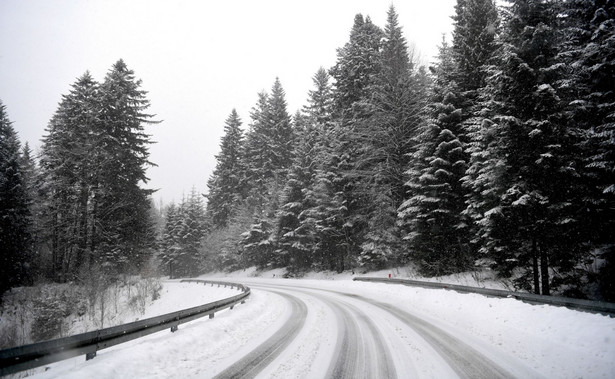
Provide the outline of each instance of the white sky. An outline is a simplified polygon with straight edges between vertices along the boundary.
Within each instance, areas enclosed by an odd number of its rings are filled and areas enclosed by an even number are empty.
[[[375,24],[384,27],[390,1],[351,0],[347,1],[321,0],[302,1],[266,0],[207,1],[107,0],[0,0],[0,97],[22,142],[28,141],[34,150],[38,148],[45,129],[63,94],[67,94],[75,80],[88,69],[100,83],[114,62],[122,58],[143,82],[142,89],[149,91],[150,109],[163,123],[147,128],[156,144],[150,147],[151,160],[159,166],[149,169],[149,188],[159,188],[155,198],[164,202],[177,201],[194,186],[202,193],[207,190],[206,182],[214,169],[225,120],[234,107],[239,112],[245,130],[250,121],[249,113],[261,90],[270,90],[277,75],[287,93],[288,111],[292,114],[304,104],[308,90],[312,88],[312,77],[320,66],[330,68],[336,61],[336,50],[347,42],[355,14],[369,15]],[[450,35],[455,0],[406,0],[394,2],[406,38],[417,49],[425,63],[431,61],[444,34]]]

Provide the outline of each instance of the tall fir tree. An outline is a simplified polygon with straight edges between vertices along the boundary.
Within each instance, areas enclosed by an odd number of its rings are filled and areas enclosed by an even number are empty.
[[[269,264],[280,265],[280,261],[275,259],[275,239],[273,234],[276,214],[279,208],[283,190],[292,161],[292,151],[295,138],[290,116],[288,114],[285,93],[278,78],[275,79],[270,95],[261,92],[257,105],[252,110],[252,123],[246,139],[245,157],[246,161],[246,178],[249,187],[247,201],[248,205],[253,211],[253,224],[245,234],[242,242],[247,260],[262,266]]]
[[[492,59],[494,52],[497,48],[497,33],[499,26],[499,17],[494,0],[457,0],[456,12],[453,18],[455,27],[453,33],[453,54],[457,63],[455,72],[460,91],[471,100],[476,98],[476,90],[484,86],[487,73],[486,68]]]
[[[43,181],[42,191],[46,200],[44,217],[48,234],[43,237],[49,241],[54,278],[61,281],[77,279],[96,267],[103,266],[108,274],[138,269],[148,259],[153,247],[155,228],[150,219],[150,191],[140,188],[148,181],[144,171],[149,164],[149,137],[143,129],[151,117],[143,112],[150,105],[132,71],[120,60],[113,66],[102,85],[95,82],[89,73],[84,74],[73,85],[69,94],[65,95],[49,124],[43,143],[40,161]]]
[[[485,225],[486,245],[502,272],[506,273],[515,268],[521,268],[525,274],[517,282],[519,286],[550,294],[552,285],[558,285],[570,278],[584,250],[584,242],[576,237],[582,229],[580,218],[584,209],[576,199],[581,186],[575,155],[576,136],[573,129],[565,122],[564,107],[557,89],[562,67],[557,58],[560,41],[558,31],[560,21],[558,4],[550,1],[520,1],[513,1],[506,16],[500,70],[493,77],[494,115],[492,124],[494,140],[490,145],[491,155],[500,159],[483,171],[490,181],[488,191],[498,196],[499,204],[486,212],[481,224]],[[553,277],[553,268],[557,274]]]
[[[293,143],[295,138],[291,118],[287,110],[286,95],[279,78],[276,78],[271,90],[268,106],[270,119],[268,120],[270,124],[268,128],[270,132],[272,145],[268,146],[268,150],[271,154],[270,159],[271,169],[277,182],[284,183],[287,174],[292,162]]]
[[[467,232],[467,228],[461,213],[465,206],[464,194],[461,188],[461,181],[466,169],[466,159],[459,136],[462,132],[462,114],[456,83],[448,81],[448,76],[456,67],[451,48],[444,43],[440,48],[439,61],[434,68],[435,80],[431,102],[425,122],[421,126],[421,131],[417,138],[417,142],[409,175],[408,187],[409,197],[400,208],[399,217],[407,233],[405,238],[410,244],[410,259],[418,263],[419,268],[425,275],[442,275],[462,271],[470,267],[470,258],[463,239]]]
[[[336,230],[331,236],[338,241],[332,244],[339,246],[335,250],[337,270],[342,271],[350,264],[354,265],[360,252],[360,248],[363,242],[370,207],[369,200],[369,177],[363,167],[362,154],[370,147],[365,143],[366,121],[372,112],[366,101],[370,96],[371,90],[381,69],[381,48],[383,37],[383,31],[371,22],[370,18],[357,14],[355,18],[348,42],[337,52],[338,58],[336,63],[329,72],[334,79],[334,106],[335,128],[331,133],[332,143],[331,147],[335,152],[329,155],[324,169],[329,191],[333,191],[328,199],[335,202],[325,209],[334,213],[324,217],[338,219],[342,230]],[[327,228],[330,232],[336,228]]]
[[[156,166],[149,159],[148,147],[152,142],[149,135],[145,131],[145,125],[158,123],[152,120],[153,116],[146,113],[150,103],[141,87],[141,80],[136,79],[133,71],[128,68],[123,60],[119,60],[112,67],[101,86],[101,100],[102,108],[100,117],[104,130],[100,152],[100,173],[96,195],[99,199],[101,238],[100,245],[103,255],[103,262],[112,268],[122,270],[138,268],[150,257],[153,250],[153,226],[149,217],[150,195],[155,191],[142,188],[149,180],[146,175],[147,166]]]
[[[73,84],[70,92],[63,97],[46,130],[47,134],[43,138],[40,163],[43,182],[41,188],[44,199],[42,237],[47,241],[51,255],[52,273],[54,279],[61,281],[77,279],[82,268],[89,268],[96,259],[96,247],[99,233],[96,190],[100,167],[100,139],[102,135],[100,121],[100,93],[98,84],[87,71]]]
[[[352,28],[349,40],[343,47],[337,50],[337,62],[330,70],[330,74],[334,79],[334,95],[335,111],[338,117],[353,118],[356,111],[352,107],[358,102],[365,99],[369,96],[369,87],[373,82],[380,65],[380,51],[383,34],[381,29],[372,23],[369,17],[364,18],[361,14],[356,14]]]
[[[397,222],[397,210],[405,198],[406,171],[410,162],[408,155],[414,142],[421,117],[426,102],[427,82],[422,70],[414,70],[414,64],[411,60],[406,41],[399,23],[395,9],[392,5],[388,10],[387,24],[385,25],[379,70],[371,87],[371,97],[363,102],[370,110],[370,116],[360,123],[362,131],[359,172],[365,173],[362,181],[366,184],[369,209],[366,213],[368,226],[368,230],[361,248],[360,263],[365,266],[379,268],[400,262],[399,257],[401,235]]]
[[[226,227],[238,210],[241,203],[245,195],[243,179],[245,174],[243,152],[243,133],[241,129],[241,119],[234,108],[226,120],[224,129],[225,133],[220,142],[220,153],[216,156],[217,162],[216,168],[208,182],[209,192],[207,196],[207,212],[212,224],[213,228],[221,228]]]
[[[0,301],[4,292],[15,286],[27,284],[30,278],[28,277],[31,264],[32,245],[30,203],[21,165],[20,142],[6,111],[4,104],[0,100],[0,261]]]
[[[498,37],[500,21],[498,12],[494,0],[459,0],[455,9],[453,39],[451,55],[454,63],[449,72],[439,74],[443,80],[446,75],[449,82],[454,83],[457,106],[461,112],[459,123],[463,125],[455,131],[456,136],[463,145],[465,156],[461,157],[467,163],[467,171],[462,180],[463,186],[457,187],[466,198],[466,208],[463,212],[469,227],[463,242],[464,250],[469,249],[473,258],[482,258],[479,252],[482,239],[476,236],[481,236],[481,227],[477,222],[489,208],[485,208],[485,194],[480,186],[481,179],[480,172],[482,166],[490,164],[484,161],[490,158],[485,154],[486,148],[481,144],[489,142],[483,139],[483,128],[492,125],[488,122],[489,112],[490,92],[485,89],[488,77],[493,74],[493,68],[496,62],[496,53],[500,47]]]
[[[338,235],[335,228],[343,226],[339,221],[332,221],[331,216],[342,210],[337,202],[342,200],[336,196],[335,187],[331,181],[340,176],[331,167],[336,167],[334,154],[333,143],[336,123],[333,116],[334,99],[329,76],[324,69],[320,68],[313,77],[314,88],[308,92],[308,99],[301,116],[305,137],[300,137],[297,146],[297,150],[304,149],[295,153],[296,162],[300,171],[303,166],[309,173],[306,177],[309,185],[302,189],[302,201],[299,213],[299,226],[292,236],[298,240],[298,246],[304,251],[311,250],[309,261],[314,269],[337,270],[346,255],[344,247],[345,241]],[[301,142],[307,139],[306,143]]]
[[[574,0],[563,3],[564,25],[564,43],[561,49],[560,58],[568,70],[560,82],[560,89],[568,105],[567,113],[576,129],[578,143],[576,147],[580,158],[580,174],[583,179],[584,188],[580,201],[588,212],[580,214],[586,230],[581,237],[591,241],[591,247],[596,249],[598,258],[605,262],[599,275],[599,280],[602,296],[609,301],[615,301],[615,245],[612,231],[615,227],[615,89],[615,2],[608,0],[591,1],[587,0]]]
[[[271,144],[270,135],[267,130],[269,115],[269,95],[265,92],[258,93],[258,101],[251,111],[251,122],[246,136],[246,140],[244,150],[244,163],[245,171],[242,185],[246,192],[246,196],[251,208],[262,210],[267,197],[268,183],[273,175],[265,170],[267,159],[266,148]]]
[[[306,202],[306,190],[312,186],[315,174],[314,149],[317,137],[315,130],[315,126],[307,122],[299,113],[295,118],[295,124],[298,130],[298,142],[295,148],[295,159],[289,171],[287,180],[282,193],[280,209],[276,213],[276,230],[277,256],[280,265],[288,267],[293,271],[309,268],[311,264],[310,253],[313,247],[313,235],[304,228],[308,225],[302,225],[303,212],[312,205]]]

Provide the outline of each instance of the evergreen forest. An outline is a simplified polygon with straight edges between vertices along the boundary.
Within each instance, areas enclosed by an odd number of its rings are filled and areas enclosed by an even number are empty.
[[[206,194],[193,190],[179,203],[156,209],[148,182],[150,136],[146,128],[159,122],[148,111],[149,101],[133,71],[120,59],[99,83],[87,72],[76,80],[50,120],[37,157],[17,136],[5,106],[0,105],[0,292],[41,279],[58,282],[85,281],[94,273],[112,276],[155,271],[173,277],[194,276],[216,270],[286,268],[287,275],[297,277],[311,271],[377,270],[411,264],[422,276],[439,276],[476,270],[492,270],[523,291],[615,301],[615,0],[508,0],[500,4],[492,0],[457,0],[452,38],[443,38],[435,61],[426,66],[417,60],[393,5],[388,10],[385,26],[375,25],[369,16],[355,15],[347,42],[338,49],[334,66],[317,68],[303,108],[289,111],[282,82],[276,77],[269,91],[260,92],[246,121],[233,109],[225,122],[215,170],[206,181]]]

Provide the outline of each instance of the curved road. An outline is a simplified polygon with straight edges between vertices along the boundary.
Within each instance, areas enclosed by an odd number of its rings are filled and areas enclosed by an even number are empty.
[[[220,373],[218,378],[250,378],[258,376],[282,376],[284,363],[293,355],[312,360],[308,377],[343,378],[387,378],[428,377],[493,378],[508,378],[514,376],[490,358],[456,336],[421,318],[393,305],[357,295],[322,289],[316,289],[295,285],[248,283],[254,291],[268,291],[284,298],[293,310],[290,317],[275,334],[247,355],[237,358],[236,363]],[[320,344],[311,354],[300,353],[301,349],[306,350],[308,345],[314,342],[306,336],[324,328],[330,332],[316,341]],[[305,322],[310,312],[320,315],[320,320]],[[536,373],[522,369],[532,377],[540,377]],[[330,340],[329,348],[322,340]]]

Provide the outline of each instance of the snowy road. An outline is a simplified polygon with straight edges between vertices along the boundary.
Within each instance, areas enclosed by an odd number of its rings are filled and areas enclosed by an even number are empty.
[[[330,361],[320,367],[313,367],[313,373],[321,377],[344,378],[376,378],[421,377],[504,378],[513,376],[490,359],[459,339],[431,324],[397,307],[353,294],[329,290],[317,290],[295,285],[264,285],[250,282],[251,288],[279,293],[292,294],[295,303],[299,298],[302,302],[316,304],[313,311],[330,315],[325,321],[338,331],[334,349],[330,357]],[[302,313],[297,312],[291,318],[306,318]],[[305,326],[309,328],[321,328],[320,324]],[[534,372],[531,376],[540,376]],[[293,304],[293,308],[300,308]]]
[[[162,332],[99,352],[97,358],[86,362],[82,357],[50,365],[48,371],[39,373],[39,377],[88,378],[180,377],[185,378],[229,378],[233,377],[284,378],[494,378],[510,377],[527,378],[615,378],[615,320],[609,317],[579,312],[557,307],[525,304],[512,299],[499,299],[447,291],[341,280],[296,280],[249,278],[224,278],[229,281],[241,282],[252,287],[252,294],[246,303],[217,314],[213,320],[201,319],[181,326],[177,333]],[[185,288],[176,283],[165,283],[168,295],[176,304]],[[210,287],[199,287],[208,291],[218,290]]]

